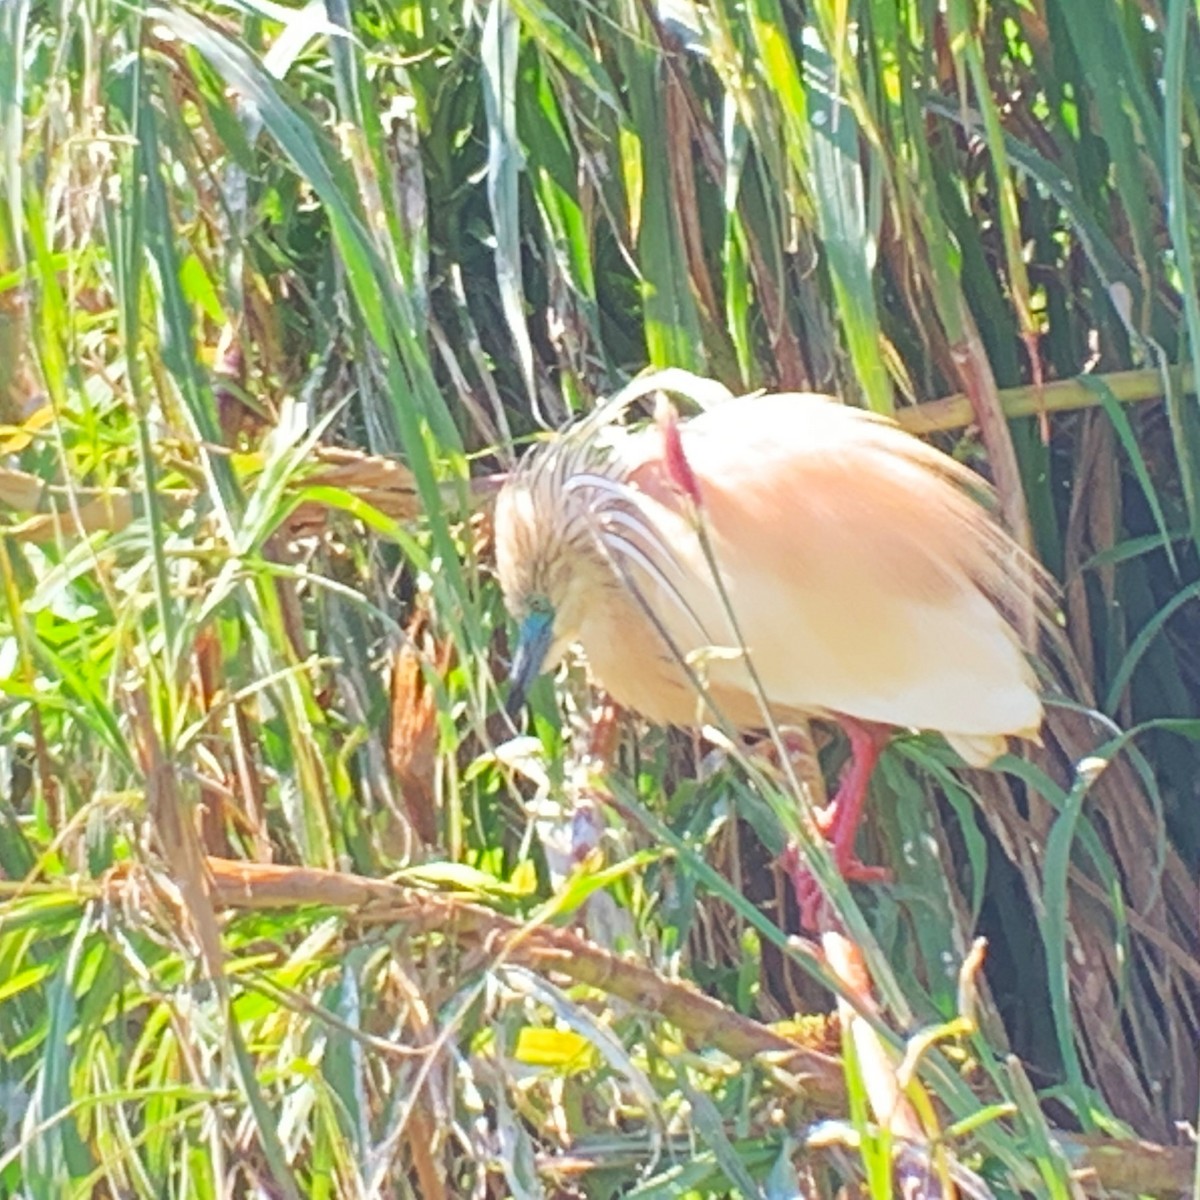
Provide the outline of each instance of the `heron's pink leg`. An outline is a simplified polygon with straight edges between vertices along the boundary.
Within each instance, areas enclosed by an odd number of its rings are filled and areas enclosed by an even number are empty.
[[[868,795],[870,778],[889,737],[887,728],[841,717],[841,723],[850,743],[850,759],[845,768],[836,794],[827,807],[816,815],[818,829],[830,842],[835,865],[847,882],[882,882],[891,877],[885,868],[867,866],[854,856],[854,845]],[[789,846],[784,855],[783,863],[795,889],[802,925],[809,930],[818,930],[824,923],[824,896],[795,846]]]
[[[843,873],[854,864],[853,848],[867,799],[871,777],[889,737],[886,728],[842,717],[841,724],[850,744],[850,758],[843,772],[837,792],[826,808],[816,815],[818,829],[832,844],[835,860]]]

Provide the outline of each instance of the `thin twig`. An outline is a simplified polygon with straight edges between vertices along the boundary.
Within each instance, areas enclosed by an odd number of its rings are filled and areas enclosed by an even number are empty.
[[[1099,402],[1096,392],[1078,377],[1043,384],[1041,388],[1030,386],[1001,389],[998,394],[1004,414],[1009,419],[1054,412],[1061,412],[1097,406]],[[1194,374],[1190,367],[1175,367],[1165,373],[1156,367],[1118,372],[1090,377],[1105,385],[1119,402],[1130,403],[1160,398],[1165,394],[1165,382],[1169,378],[1173,388],[1181,392],[1196,392]],[[974,421],[974,414],[969,400],[964,393],[950,396],[896,411],[896,420],[909,432],[922,435],[965,427]]]

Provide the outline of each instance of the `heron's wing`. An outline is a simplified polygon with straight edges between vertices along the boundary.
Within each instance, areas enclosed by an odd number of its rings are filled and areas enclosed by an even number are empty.
[[[1042,586],[1031,564],[970,489],[984,487],[976,476],[891,424],[817,396],[780,395],[734,399],[686,423],[682,432],[685,455],[699,482],[706,520],[743,636],[773,706],[843,712],[857,717],[945,732],[976,762],[995,756],[1006,734],[1032,735],[1041,723],[1041,702],[1014,623]],[[672,485],[661,457],[646,462],[638,473],[639,485],[665,499]]]

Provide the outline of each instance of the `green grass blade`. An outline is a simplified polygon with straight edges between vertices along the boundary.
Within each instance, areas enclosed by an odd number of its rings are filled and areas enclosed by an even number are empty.
[[[497,285],[502,310],[517,353],[517,359],[532,411],[541,418],[533,369],[533,349],[526,323],[524,287],[522,281],[519,199],[519,174],[522,157],[517,132],[516,101],[520,22],[508,0],[499,0],[489,5],[484,19],[481,48],[485,106],[488,124],[488,198],[493,220]]]
[[[839,78],[829,53],[816,30],[810,27],[804,35],[804,83],[811,142],[808,184],[815,201],[821,240],[829,265],[838,313],[868,408],[890,416],[894,407],[891,385],[880,350],[881,336],[874,297],[873,272],[878,229],[868,227],[867,196],[868,185],[860,159],[861,132],[847,99],[839,93]]]

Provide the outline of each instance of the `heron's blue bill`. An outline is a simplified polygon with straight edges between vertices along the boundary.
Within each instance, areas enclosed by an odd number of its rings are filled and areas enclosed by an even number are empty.
[[[510,687],[505,707],[509,716],[515,716],[523,706],[530,689],[542,671],[545,660],[553,639],[553,615],[546,612],[534,612],[524,618],[520,625],[517,645],[510,668]]]

